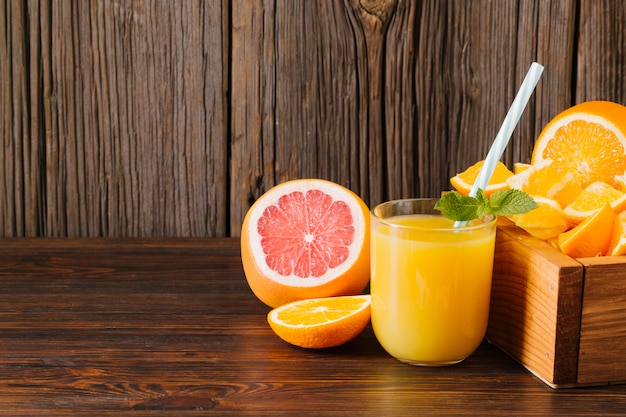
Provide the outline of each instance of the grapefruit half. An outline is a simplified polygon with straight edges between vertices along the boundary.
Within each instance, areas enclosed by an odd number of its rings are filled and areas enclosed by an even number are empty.
[[[274,187],[262,195],[249,209],[243,221],[241,235],[241,254],[244,271],[250,288],[258,298],[270,307],[275,308],[288,303],[305,299],[360,294],[368,284],[370,275],[369,252],[369,210],[363,201],[354,193],[341,185],[321,179],[299,179],[285,182]]]

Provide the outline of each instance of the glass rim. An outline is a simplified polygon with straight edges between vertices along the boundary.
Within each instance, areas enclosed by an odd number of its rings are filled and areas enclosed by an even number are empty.
[[[376,213],[376,210],[384,206],[401,203],[422,202],[432,202],[433,206],[440,198],[403,198],[401,199],[397,199],[385,201],[374,206],[370,211],[370,215],[377,221],[384,224],[388,227],[400,230],[420,230],[432,232],[443,232],[447,233],[454,232],[463,232],[487,228],[495,225],[497,221],[497,216],[492,214],[486,216],[482,219],[473,219],[471,224],[457,227],[435,227],[413,226],[401,225],[385,220],[392,217],[382,217]],[[432,215],[438,216],[437,211],[433,209]],[[421,214],[428,215],[428,213],[413,213],[416,214]],[[397,216],[401,216],[404,214],[400,214]]]

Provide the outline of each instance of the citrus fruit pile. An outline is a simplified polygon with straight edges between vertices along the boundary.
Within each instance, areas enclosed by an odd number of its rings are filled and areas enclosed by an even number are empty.
[[[322,179],[302,179],[284,182],[267,191],[250,207],[243,221],[241,233],[241,257],[247,281],[254,294],[263,302],[274,309],[267,315],[270,327],[285,341],[301,347],[314,348],[337,346],[355,337],[369,322],[369,296],[360,295],[368,284],[370,276],[369,209],[357,195],[343,186]]]
[[[535,143],[530,164],[516,163],[512,173],[500,162],[487,188],[490,193],[500,189],[513,188],[522,190],[531,195],[538,204],[538,208],[525,214],[510,216],[515,223],[537,238],[548,241],[570,257],[586,257],[602,255],[626,255],[626,106],[608,101],[589,101],[574,106],[560,113],[545,126]],[[467,194],[483,162],[482,161],[450,179],[453,187],[460,193]]]

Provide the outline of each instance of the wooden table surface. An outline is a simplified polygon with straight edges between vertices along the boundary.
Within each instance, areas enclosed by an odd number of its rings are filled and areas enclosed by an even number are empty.
[[[459,365],[441,368],[417,368],[397,362],[382,350],[369,327],[353,341],[336,349],[306,350],[291,346],[275,336],[265,321],[268,308],[255,298],[247,286],[240,261],[238,239],[149,239],[141,240],[81,239],[0,240],[0,416],[46,416],[69,415],[100,416],[148,415],[291,416],[498,415],[509,416],[554,415],[579,416],[626,415],[626,385],[552,390],[497,348],[484,341],[476,353]]]

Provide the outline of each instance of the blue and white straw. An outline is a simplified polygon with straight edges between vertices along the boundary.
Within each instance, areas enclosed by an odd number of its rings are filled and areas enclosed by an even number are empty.
[[[534,90],[543,71],[544,67],[536,62],[533,62],[516,96],[488,153],[484,163],[470,191],[470,196],[475,196],[479,188],[485,190],[488,183],[498,163],[501,158],[513,132]],[[467,222],[462,222],[456,221],[455,227],[463,226]]]

